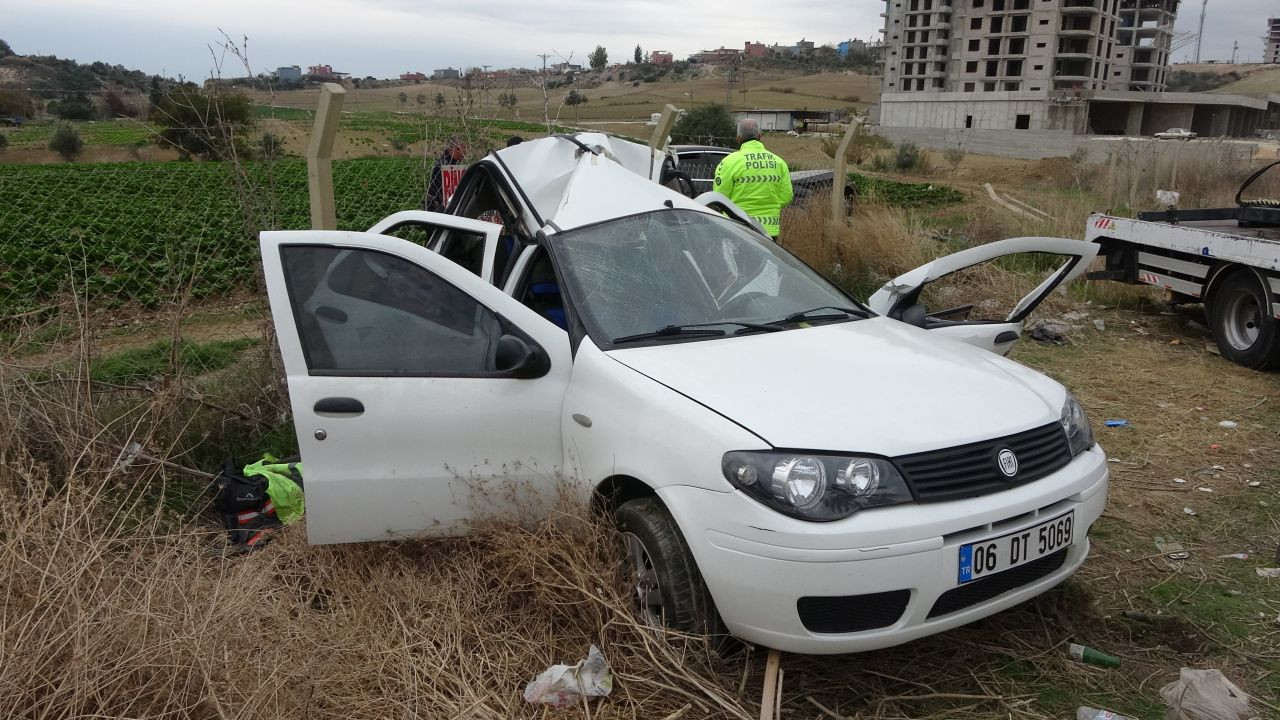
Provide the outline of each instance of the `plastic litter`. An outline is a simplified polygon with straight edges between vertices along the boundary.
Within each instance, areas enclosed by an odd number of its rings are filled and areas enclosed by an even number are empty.
[[[1111,420],[1106,420],[1104,424],[1106,427],[1113,428],[1130,427],[1130,421],[1123,419],[1113,419]]]
[[[1095,319],[1093,322],[1094,327],[1099,331],[1105,331],[1105,321],[1101,319]]]
[[[1211,493],[1215,491],[1211,488],[1206,486],[1202,486],[1197,488],[1197,490],[1203,492],[1207,493]]]
[[[1068,646],[1067,656],[1074,660],[1099,667],[1106,668],[1119,668],[1121,664],[1120,659],[1090,647],[1073,643]]]
[[[1220,560],[1221,559],[1247,560],[1249,556],[1247,553],[1232,553],[1234,554],[1229,554],[1218,556]]]
[[[1188,481],[1182,478],[1175,478],[1171,481],[1176,484],[1184,484]]]
[[[1127,716],[1123,716],[1108,710],[1082,706],[1077,709],[1076,720],[1135,720]]]
[[[1256,572],[1259,577],[1273,579],[1280,579],[1280,568],[1256,568]]]
[[[1224,420],[1219,423],[1220,427],[1227,429],[1234,429],[1238,427],[1238,423],[1234,421]]]
[[[1251,481],[1248,483],[1248,487],[1253,488],[1257,488],[1262,486],[1262,481]]]
[[[1199,514],[1195,510],[1189,507],[1183,507],[1183,513],[1189,516],[1196,516]]]
[[[609,664],[598,648],[593,643],[586,658],[574,665],[557,664],[547,669],[527,685],[523,694],[524,699],[530,703],[547,705],[556,709],[564,709],[581,706],[584,698],[609,696],[613,686],[613,676]]]
[[[1159,691],[1167,706],[1165,720],[1248,720],[1254,717],[1248,695],[1230,681],[1218,670],[1197,670],[1183,667],[1179,679],[1165,686]]]

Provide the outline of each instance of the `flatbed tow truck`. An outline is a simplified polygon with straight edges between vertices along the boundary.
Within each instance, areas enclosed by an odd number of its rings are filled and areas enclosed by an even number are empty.
[[[1107,268],[1088,274],[1089,279],[1153,285],[1165,289],[1167,299],[1175,303],[1203,303],[1210,328],[1222,356],[1252,369],[1280,369],[1280,199],[1247,198],[1249,187],[1270,170],[1280,165],[1280,161],[1269,164],[1247,179],[1236,195],[1235,208],[1179,209],[1139,213],[1137,220],[1098,213],[1090,216],[1085,239],[1100,244]]]

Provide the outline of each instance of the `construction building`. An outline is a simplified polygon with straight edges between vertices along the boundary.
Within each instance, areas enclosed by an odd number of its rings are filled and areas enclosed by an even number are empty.
[[[1264,39],[1266,45],[1263,59],[1263,63],[1280,64],[1280,18],[1269,18],[1267,34]]]
[[[1180,0],[886,0],[884,35],[889,48],[882,89],[886,93],[923,92],[993,92],[1101,90],[1164,91],[1174,23]]]
[[[1090,135],[1150,136],[1174,127],[1185,127],[1203,136],[1249,137],[1268,125],[1275,102],[1233,95],[1201,93],[1166,93],[1173,28],[1180,0],[886,0],[884,68],[881,103],[872,116],[887,137],[931,146],[965,144],[974,152],[1009,150],[1005,153],[1027,157],[1056,155]]]

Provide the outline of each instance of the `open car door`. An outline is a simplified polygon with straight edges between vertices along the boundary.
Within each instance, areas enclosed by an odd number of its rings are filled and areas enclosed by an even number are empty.
[[[568,337],[563,331],[465,268],[413,242],[376,234],[330,231],[263,232],[261,252],[273,319],[287,377],[291,408],[306,476],[308,537],[312,543],[334,543],[464,531],[473,518],[517,506],[527,516],[530,505],[547,507],[563,460],[560,415],[571,367]]]
[[[501,224],[440,213],[418,210],[396,212],[370,227],[368,232],[373,234],[406,236],[446,257],[484,279],[493,282]]]
[[[1071,239],[1042,237],[1020,237],[989,243],[940,258],[895,278],[871,296],[867,304],[878,313],[943,334],[1003,355],[1008,354],[1021,335],[1025,318],[1058,287],[1084,273],[1099,251],[1098,244]],[[943,279],[988,263],[994,263],[1020,255],[1035,255],[1033,267],[1049,267],[1047,277],[1006,312],[1002,311],[990,319],[973,319],[975,304],[965,304],[950,308],[938,304],[941,293],[930,294],[934,284]]]

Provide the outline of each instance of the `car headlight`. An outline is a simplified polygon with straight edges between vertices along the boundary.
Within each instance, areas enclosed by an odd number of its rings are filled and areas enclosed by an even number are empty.
[[[1077,455],[1092,447],[1095,441],[1091,424],[1082,406],[1072,395],[1068,393],[1061,415],[1061,423],[1067,436],[1071,452],[1073,456]]]
[[[724,475],[732,484],[766,505],[792,517],[815,521],[830,521],[846,518],[865,508],[910,502],[913,497],[905,481],[892,463],[882,458],[779,452],[758,452],[736,451],[725,454],[722,464]]]

